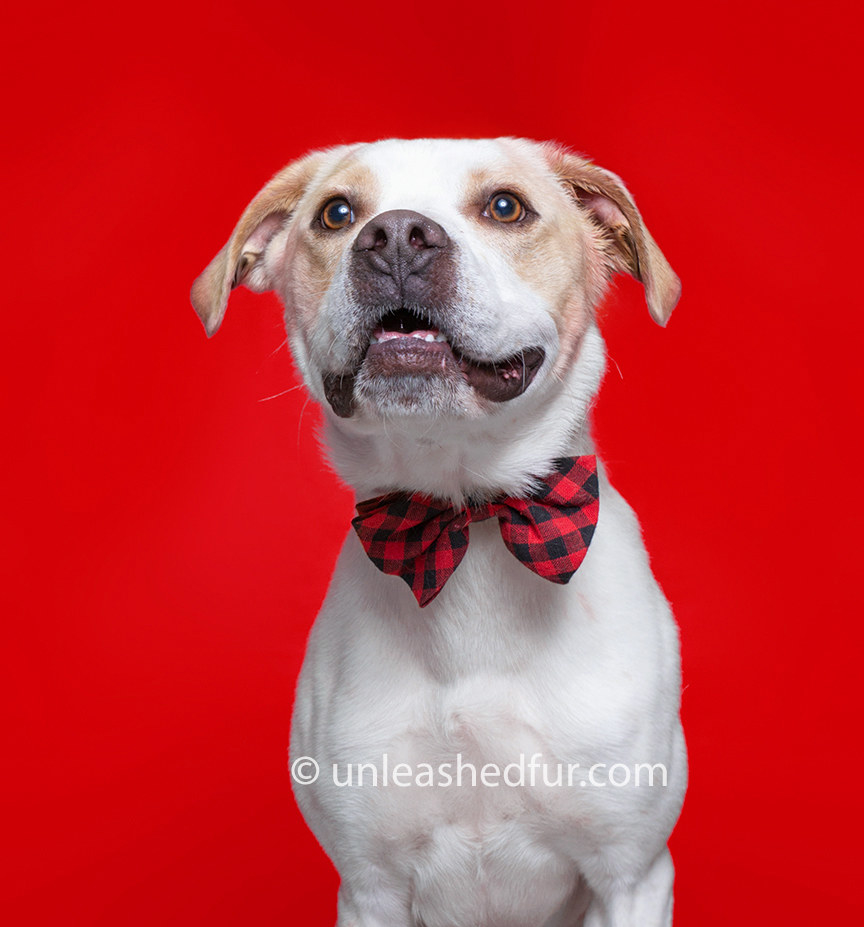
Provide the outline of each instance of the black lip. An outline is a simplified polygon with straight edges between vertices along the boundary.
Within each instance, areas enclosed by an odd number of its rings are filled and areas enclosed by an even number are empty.
[[[512,355],[489,362],[479,361],[453,348],[446,331],[424,320],[417,321],[417,317],[409,318],[401,313],[390,313],[384,319],[386,331],[405,331],[405,335],[368,345],[360,365],[369,377],[390,377],[423,374],[433,376],[458,376],[466,380],[473,389],[489,401],[498,402],[508,401],[524,393],[535,377],[545,358],[544,348],[537,346],[528,347]],[[445,335],[446,341],[428,341],[411,336],[409,332],[431,327]]]
[[[403,306],[395,308],[383,308],[361,338],[359,358],[353,371],[325,374],[323,378],[325,397],[337,415],[347,418],[354,413],[354,382],[361,368],[366,379],[412,376],[438,377],[465,380],[480,397],[492,402],[507,402],[517,397],[528,389],[545,360],[545,350],[539,346],[529,346],[512,355],[492,361],[482,361],[463,354],[445,326],[440,324],[437,312],[432,308],[417,309]],[[444,335],[447,340],[428,342],[418,337],[411,337],[411,331],[434,329]],[[372,333],[378,328],[403,333],[403,337],[393,338],[371,344]]]
[[[525,392],[539,370],[545,358],[545,350],[541,347],[525,348],[517,354],[503,360],[491,363],[477,362],[463,357],[460,361],[460,367],[469,384],[479,393],[487,399],[494,402],[503,402],[511,400]]]

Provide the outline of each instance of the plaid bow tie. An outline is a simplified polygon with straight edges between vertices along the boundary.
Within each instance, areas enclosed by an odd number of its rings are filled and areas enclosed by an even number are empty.
[[[421,608],[436,597],[464,557],[468,544],[470,523],[497,516],[504,543],[516,558],[541,577],[560,584],[567,583],[584,558],[596,527],[599,510],[599,490],[595,456],[589,455],[557,459],[550,475],[539,481],[539,489],[526,499],[508,497],[458,510],[424,495],[397,493],[371,499],[357,504],[358,515],[352,523],[370,559],[384,573],[401,576],[410,586]]]

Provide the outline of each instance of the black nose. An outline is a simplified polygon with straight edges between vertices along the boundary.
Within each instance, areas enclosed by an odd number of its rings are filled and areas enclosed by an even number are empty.
[[[449,246],[449,238],[441,226],[422,214],[409,210],[392,210],[380,214],[369,221],[359,232],[352,249],[365,257],[371,267],[404,282],[409,275],[422,273],[442,250]]]

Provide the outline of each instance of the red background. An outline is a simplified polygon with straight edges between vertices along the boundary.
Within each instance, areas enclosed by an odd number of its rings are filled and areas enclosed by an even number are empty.
[[[651,324],[637,284],[623,279],[609,301],[604,328],[612,358],[595,426],[614,480],[640,514],[656,572],[681,623],[692,784],[674,840],[678,925],[852,923],[860,916],[860,623],[858,542],[861,300],[849,267],[860,260],[860,30],[831,4],[760,3],[416,4],[155,3],[136,8],[24,5],[5,26],[4,317],[6,549],[5,722],[7,924],[333,924],[337,878],[295,809],[285,765],[291,702],[304,645],[350,514],[353,500],[318,460],[315,410],[295,385],[275,299],[237,292],[220,335],[208,343],[186,297],[192,280],[224,242],[244,205],[274,170],[311,147],[386,136],[514,134],[565,141],[623,176],[684,285],[684,296],[666,332]]]

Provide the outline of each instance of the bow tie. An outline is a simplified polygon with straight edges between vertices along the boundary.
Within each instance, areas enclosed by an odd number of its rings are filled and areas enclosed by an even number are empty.
[[[526,498],[503,497],[491,502],[457,509],[422,494],[395,493],[371,499],[357,504],[358,515],[352,523],[370,559],[383,573],[401,576],[410,586],[421,608],[432,601],[458,566],[467,551],[470,523],[497,517],[504,543],[514,556],[539,576],[560,584],[567,583],[584,558],[596,527],[599,510],[599,489],[595,456],[558,458],[551,474],[537,482],[538,489]]]

